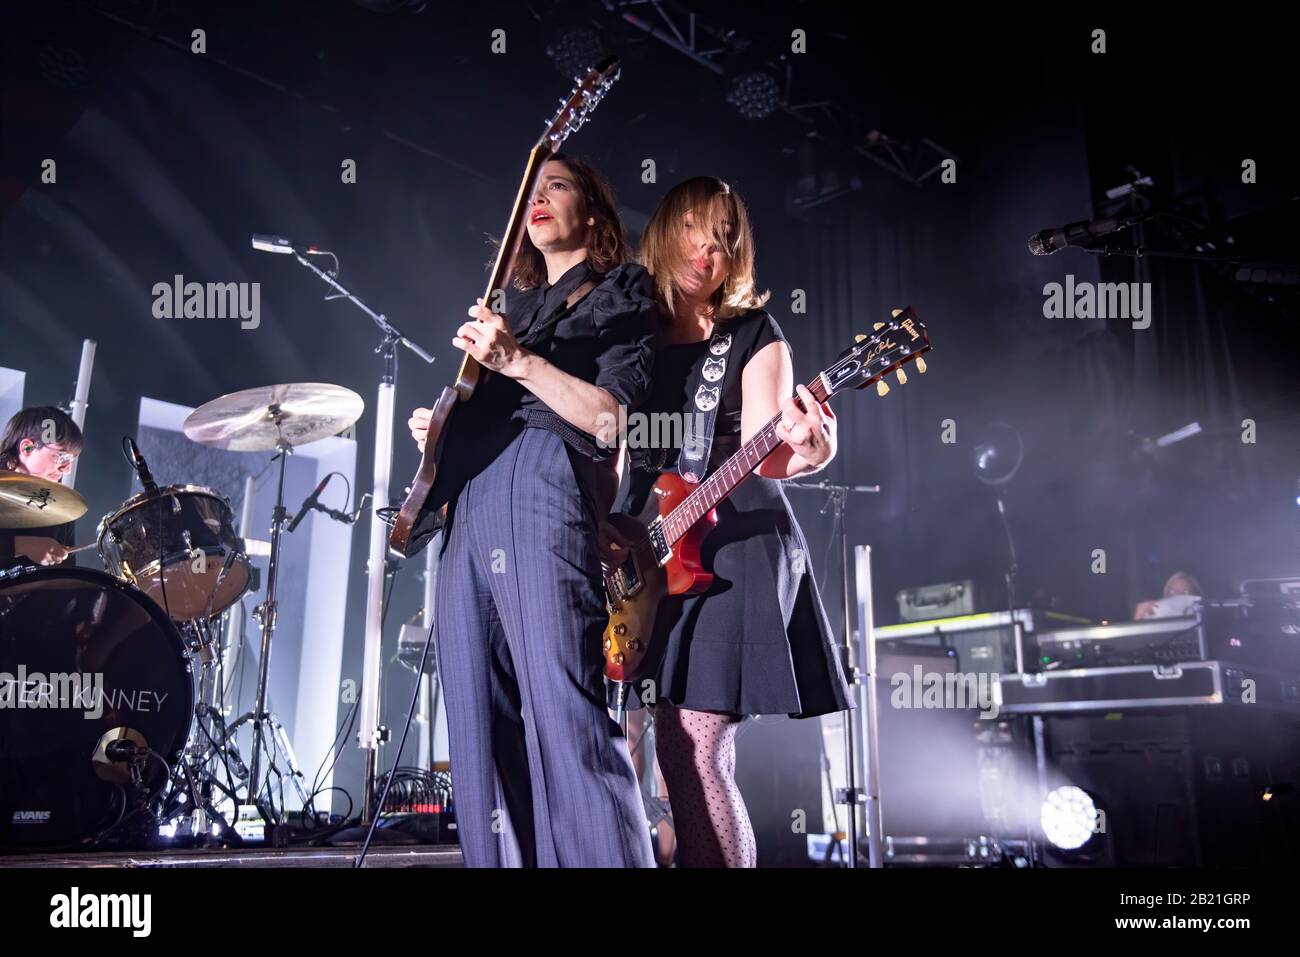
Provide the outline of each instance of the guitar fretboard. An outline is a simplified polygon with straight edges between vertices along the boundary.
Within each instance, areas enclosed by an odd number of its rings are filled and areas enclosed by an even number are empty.
[[[782,442],[775,430],[781,417],[779,413],[771,419],[671,511],[663,519],[662,525],[667,544],[671,546],[683,536],[704,516],[723,500],[769,456]],[[820,376],[807,386],[818,402],[826,401],[826,393]]]

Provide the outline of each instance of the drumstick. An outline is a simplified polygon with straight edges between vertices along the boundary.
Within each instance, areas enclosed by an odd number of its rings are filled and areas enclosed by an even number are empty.
[[[73,547],[68,549],[68,554],[73,554],[96,547],[97,542],[92,542],[79,546]]]

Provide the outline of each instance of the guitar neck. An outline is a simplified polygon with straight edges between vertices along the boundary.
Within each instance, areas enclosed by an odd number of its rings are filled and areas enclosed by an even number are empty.
[[[490,309],[495,306],[497,293],[507,288],[527,226],[530,203],[537,181],[545,164],[551,157],[552,151],[544,139],[535,146],[530,154],[505,233],[502,239],[483,299]],[[478,363],[467,351],[462,362],[460,378],[476,373]]]
[[[771,454],[782,442],[775,430],[781,417],[779,413],[772,418],[701,483],[698,487],[663,518],[662,524],[665,540],[670,547],[683,536],[704,516],[721,502]],[[820,376],[807,386],[819,403],[827,400],[826,391]]]

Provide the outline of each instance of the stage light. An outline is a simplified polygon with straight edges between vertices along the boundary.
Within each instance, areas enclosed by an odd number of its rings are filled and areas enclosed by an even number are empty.
[[[741,115],[749,119],[764,119],[780,106],[780,89],[777,80],[768,73],[757,71],[742,74],[736,77],[727,96],[727,102],[736,107]]]
[[[995,487],[1003,485],[1012,479],[1022,464],[1024,451],[1023,442],[1018,432],[1006,422],[994,422],[985,429],[982,439],[973,450],[972,461],[977,477],[984,483]]]
[[[604,41],[597,31],[589,27],[580,25],[561,28],[546,47],[545,52],[552,58],[559,73],[566,77],[575,78],[585,73],[587,69],[602,59],[605,54]]]
[[[1088,842],[1095,831],[1098,817],[1096,806],[1091,797],[1083,790],[1074,786],[1061,786],[1049,792],[1043,802],[1040,815],[1042,828],[1048,840],[1056,847],[1063,850],[1076,850]]]

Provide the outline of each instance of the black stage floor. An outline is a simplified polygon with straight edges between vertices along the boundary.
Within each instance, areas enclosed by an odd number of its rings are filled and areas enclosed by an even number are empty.
[[[326,847],[237,849],[207,848],[143,851],[11,854],[0,855],[0,868],[211,868],[215,867],[288,868],[351,868],[361,846]],[[366,858],[366,868],[458,868],[463,865],[459,848],[454,845],[430,846],[372,847]]]

